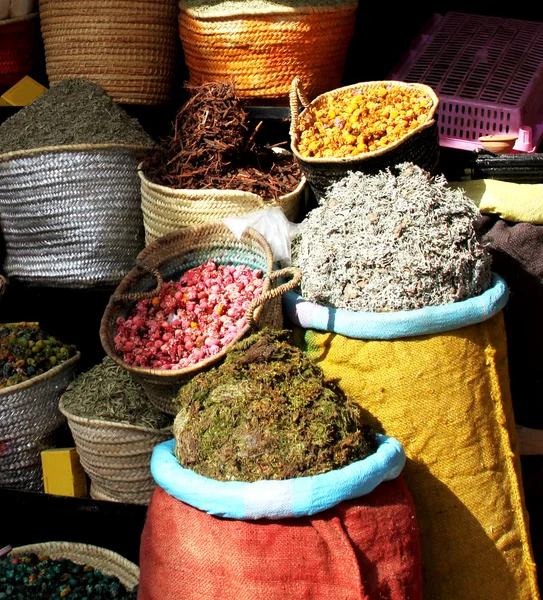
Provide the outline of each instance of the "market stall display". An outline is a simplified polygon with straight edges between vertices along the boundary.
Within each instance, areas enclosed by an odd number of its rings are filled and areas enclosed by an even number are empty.
[[[0,193],[3,200],[0,209],[0,224],[6,247],[4,268],[7,275],[29,284],[79,288],[116,285],[132,265],[134,257],[144,245],[137,164],[154,143],[135,119],[131,118],[97,84],[81,79],[71,79],[55,84],[41,96],[0,125]]]

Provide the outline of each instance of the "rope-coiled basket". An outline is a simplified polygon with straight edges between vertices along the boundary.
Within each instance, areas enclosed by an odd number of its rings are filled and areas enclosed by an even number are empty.
[[[230,347],[248,334],[256,326],[268,326],[280,329],[283,325],[281,294],[297,286],[301,278],[300,269],[290,268],[274,271],[273,253],[266,239],[256,230],[248,228],[239,240],[224,224],[210,224],[185,228],[157,239],[145,248],[137,257],[136,266],[124,278],[110,299],[103,316],[100,329],[100,339],[105,352],[119,365],[130,372],[142,386],[150,401],[156,408],[170,414],[177,414],[177,408],[173,400],[182,384],[198,373],[214,366],[223,358]],[[218,353],[192,366],[175,371],[137,367],[127,364],[116,351],[114,341],[117,319],[128,315],[138,300],[158,296],[164,280],[175,280],[188,270],[211,259],[215,260],[218,264],[241,265],[262,269],[264,276],[263,294],[252,302],[246,313],[247,324],[242,328],[234,339]],[[291,279],[275,287],[273,283],[281,278]],[[154,288],[158,279],[158,287]]]
[[[1,444],[0,477],[0,487],[34,491],[43,491],[43,478],[40,452],[52,445],[54,432],[66,421],[58,407],[60,397],[74,377],[76,364],[80,357],[78,353],[71,358],[42,374],[16,385],[0,389],[0,440]]]
[[[264,0],[213,2],[195,2],[180,0],[179,33],[192,85],[200,85],[204,82],[213,80],[234,81],[236,92],[240,97],[260,99],[281,99],[286,106],[292,78],[301,74],[307,82],[308,93],[316,95],[338,87],[341,83],[350,42],[354,32],[358,0],[331,1],[305,5],[297,2],[272,2]]]
[[[122,585],[131,591],[138,585],[140,574],[139,567],[119,554],[108,549],[92,545],[72,542],[58,541],[32,544],[13,548],[9,555],[13,557],[24,554],[34,553],[40,556],[48,556],[52,559],[65,558],[78,564],[92,567],[107,575],[117,577]]]
[[[37,12],[29,15],[10,19],[0,20],[0,94],[15,84],[33,69],[41,42],[40,25],[39,16]]]
[[[6,247],[4,269],[7,275],[29,284],[53,287],[80,288],[95,286],[115,286],[132,266],[134,258],[144,246],[144,236],[139,179],[136,172],[143,148],[109,145],[54,147],[0,154],[0,223]]]
[[[86,418],[75,415],[66,408],[61,397],[59,409],[67,419],[77,450],[83,468],[91,480],[90,494],[93,499],[147,505],[156,486],[150,471],[150,462],[152,451],[156,445],[171,438],[172,434],[170,427],[160,430],[97,418]]]
[[[145,232],[145,243],[149,244],[156,239],[173,231],[187,227],[220,222],[224,218],[232,217],[280,205],[289,221],[295,222],[301,212],[306,186],[306,181],[304,176],[295,190],[278,198],[277,202],[263,198],[257,194],[237,190],[197,189],[176,189],[151,182],[146,176],[140,165],[139,175],[141,183],[141,202]]]
[[[313,101],[309,102],[300,78],[296,77],[292,81],[290,94],[291,124],[290,128],[291,148],[318,201],[323,198],[329,186],[346,176],[349,171],[361,172],[372,174],[404,162],[411,162],[433,174],[437,166],[440,152],[438,127],[435,116],[439,103],[439,98],[431,87],[424,84],[393,81],[380,81],[364,82],[339,88],[318,96]],[[416,89],[432,100],[432,105],[426,121],[396,141],[378,150],[366,152],[351,158],[311,158],[302,156],[298,150],[298,122],[304,118],[307,108],[318,109],[327,99],[341,97],[353,90],[366,90],[384,86],[392,85],[401,89]],[[305,109],[299,114],[299,100]]]
[[[40,0],[41,30],[44,42],[47,75],[51,84],[67,78],[82,77],[93,81],[102,87],[118,104],[129,104],[155,105],[167,103],[171,98],[178,46],[177,17],[178,13],[177,0],[81,0]]]

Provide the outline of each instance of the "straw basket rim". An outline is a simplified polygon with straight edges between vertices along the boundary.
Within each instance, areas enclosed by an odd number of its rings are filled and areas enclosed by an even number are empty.
[[[104,143],[102,144],[81,144],[46,146],[37,148],[18,150],[8,152],[0,154],[0,163],[15,159],[33,156],[38,154],[59,152],[72,152],[96,150],[115,149],[125,149],[138,151],[145,151],[152,150],[154,146],[149,146],[134,144],[112,143]]]
[[[0,389],[0,399],[5,395],[26,389],[38,383],[41,383],[55,376],[68,367],[75,365],[79,361],[81,354],[78,350],[75,355],[45,372],[20,383],[15,385]]]
[[[96,559],[109,562],[106,568],[99,568],[100,571],[107,575],[116,576],[123,585],[131,591],[139,584],[140,570],[136,564],[130,561],[120,554],[109,549],[93,545],[76,542],[58,541],[45,542],[25,545],[13,548],[9,554],[15,556],[26,553],[47,554],[60,553],[62,557],[71,560],[79,564],[80,557],[88,556],[91,562],[94,556]],[[86,563],[90,566],[94,565]]]
[[[23,16],[0,20],[0,27],[17,23],[28,21],[35,19],[39,16],[39,12],[34,12],[27,15],[23,15]]]
[[[115,350],[112,343],[111,331],[115,324],[109,322],[117,304],[124,302],[114,299],[120,288],[128,287],[131,279],[141,273],[141,269],[137,264],[123,279],[108,302],[101,321],[99,333],[103,348],[110,358],[124,369],[132,373],[145,377],[153,376],[171,380],[187,377],[194,373],[198,373],[215,364],[223,358],[235,343],[243,339],[252,328],[250,324],[246,324],[236,335],[228,345],[223,348],[216,354],[188,367],[176,370],[155,369],[148,367],[139,367],[127,364]],[[235,239],[234,235],[227,226],[221,223],[210,223],[206,224],[186,227],[181,230],[174,231],[152,242],[136,257],[136,261],[143,256],[147,256],[166,242],[174,242],[177,237],[182,238],[201,231],[209,230],[210,234],[217,230],[223,234],[229,233]],[[264,274],[264,282],[261,296],[271,291],[271,283],[269,276],[273,271],[273,256],[271,248],[265,237],[253,228],[248,228],[238,242],[242,242],[244,237],[248,235],[257,241],[264,251],[269,271]],[[259,306],[254,313],[260,316],[263,306]]]
[[[362,82],[334,89],[319,95],[310,102],[297,117],[293,117],[296,111],[297,100],[296,89],[297,82],[295,78],[291,92],[291,150],[298,160],[313,165],[321,164],[326,165],[331,164],[347,166],[351,163],[381,156],[405,143],[405,141],[436,123],[435,115],[439,106],[440,101],[435,91],[430,86],[421,83],[392,80],[379,80]],[[296,124],[304,115],[307,109],[317,106],[324,98],[338,96],[348,90],[359,89],[364,90],[383,85],[418,89],[428,95],[433,102],[433,105],[426,121],[407,133],[398,140],[382,148],[352,157],[327,157],[319,158],[302,156],[297,149],[298,141],[298,133],[296,129]]]
[[[215,192],[218,195],[228,193],[229,196],[243,198],[250,198],[256,201],[260,201],[267,205],[271,202],[276,202],[279,204],[283,201],[291,199],[295,195],[302,192],[307,182],[306,176],[302,174],[301,178],[295,189],[278,197],[276,201],[270,197],[263,197],[253,192],[248,192],[240,190],[211,188],[200,189],[190,188],[175,188],[153,182],[147,177],[143,168],[143,161],[138,166],[138,174],[141,182],[150,189],[156,192],[173,197],[178,196],[192,197],[191,199],[197,200],[199,196],[207,196]]]
[[[306,4],[298,6],[278,6],[264,0],[248,0],[240,7],[233,2],[228,0],[221,2],[217,8],[194,6],[188,6],[191,4],[190,0],[179,0],[180,17],[182,12],[193,18],[203,20],[226,19],[238,17],[239,18],[261,16],[286,15],[311,14],[324,14],[356,9],[360,0],[343,0],[320,6],[311,6],[310,1]]]
[[[171,433],[171,427],[167,427],[159,429],[136,425],[133,425],[126,422],[121,422],[111,421],[101,418],[82,417],[74,414],[66,408],[63,394],[59,401],[59,411],[70,421],[76,422],[81,425],[94,426],[106,426],[119,429],[127,429],[140,431],[146,433],[151,433],[162,434]]]

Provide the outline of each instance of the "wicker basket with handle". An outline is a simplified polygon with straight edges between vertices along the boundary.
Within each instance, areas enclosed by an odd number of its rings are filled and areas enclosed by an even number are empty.
[[[346,176],[349,171],[357,171],[372,174],[404,162],[412,162],[429,172],[433,173],[439,161],[439,140],[438,127],[435,116],[439,103],[439,99],[431,87],[423,84],[394,81],[378,81],[364,82],[335,89],[320,95],[310,102],[301,79],[296,76],[292,81],[290,93],[291,124],[290,128],[291,148],[318,201],[324,197],[327,187]],[[385,85],[408,89],[416,89],[432,100],[432,106],[426,121],[393,143],[374,151],[365,152],[354,157],[338,158],[310,158],[302,156],[298,150],[298,122],[303,119],[308,108],[316,109],[328,99],[342,96],[353,91],[362,91]],[[299,113],[300,101],[305,110]]]
[[[301,271],[295,267],[274,271],[273,253],[266,239],[256,230],[248,228],[239,240],[224,224],[209,224],[185,228],[162,237],[149,244],[137,257],[135,266],[124,278],[110,299],[103,316],[100,329],[100,339],[105,352],[118,364],[129,371],[141,385],[154,406],[167,413],[176,414],[177,408],[173,400],[182,384],[198,373],[217,364],[232,345],[247,335],[257,325],[279,328],[283,327],[282,294],[298,285],[301,279]],[[211,259],[220,264],[242,265],[262,269],[265,278],[262,294],[252,302],[246,313],[246,324],[232,341],[218,353],[192,366],[175,371],[137,367],[127,364],[116,351],[114,341],[117,318],[128,314],[138,300],[155,297],[160,293],[164,280],[177,280],[182,273]],[[276,286],[274,282],[289,278],[289,280]],[[158,284],[155,290],[155,280]]]

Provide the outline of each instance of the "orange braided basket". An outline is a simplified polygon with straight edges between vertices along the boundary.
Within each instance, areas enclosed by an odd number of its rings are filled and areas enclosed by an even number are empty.
[[[51,84],[67,78],[82,77],[93,81],[105,89],[116,102],[123,104],[156,105],[170,102],[178,47],[177,20],[178,11],[177,0],[47,0],[40,0],[41,29],[44,42],[47,74]]]
[[[296,0],[280,5],[264,0],[213,2],[203,3],[199,1],[180,0],[179,30],[191,84],[196,86],[211,80],[233,81],[239,96],[248,99],[270,99],[287,106],[290,85],[294,77],[302,73],[309,94],[313,96],[338,87],[341,83],[350,42],[354,32],[358,2],[349,0],[321,2],[314,6],[297,5]]]

